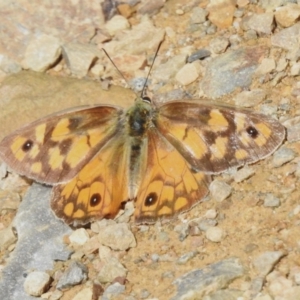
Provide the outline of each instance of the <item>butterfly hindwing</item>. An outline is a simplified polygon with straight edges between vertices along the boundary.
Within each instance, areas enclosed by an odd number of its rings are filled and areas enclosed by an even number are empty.
[[[72,223],[77,224],[84,224],[94,219],[111,218],[117,214],[123,202],[128,200],[129,172],[128,164],[130,147],[125,146],[127,142],[122,132],[111,139],[97,154],[93,159],[88,162],[72,180],[67,183],[58,185],[53,188],[51,203],[52,209],[58,217],[63,219],[68,224]]]
[[[45,183],[54,184],[67,181],[74,177],[79,171],[119,129],[122,110],[118,108],[110,106],[96,106],[82,109],[82,108],[56,114],[43,118],[24,127],[5,137],[0,144],[0,158],[18,173]]]
[[[136,200],[135,219],[137,223],[150,223],[155,221],[159,218],[169,218],[181,212],[188,210],[206,196],[208,192],[208,186],[211,178],[200,172],[194,172],[185,160],[179,153],[154,127],[148,130],[148,144],[146,169],[143,174]]]
[[[282,142],[285,136],[285,128],[277,121],[267,116],[249,111],[244,109],[239,109],[223,105],[219,106],[202,101],[175,101],[164,104],[158,108],[154,122],[158,129],[166,138],[183,156],[195,169],[212,174],[218,173],[230,168],[240,166],[246,163],[252,163],[264,158],[273,153],[279,146]]]

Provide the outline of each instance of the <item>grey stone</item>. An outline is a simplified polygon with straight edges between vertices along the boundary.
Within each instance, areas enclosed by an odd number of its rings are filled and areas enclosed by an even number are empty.
[[[271,37],[271,42],[273,46],[275,46],[288,50],[292,50],[296,48],[299,49],[298,42],[300,35],[300,23],[298,23],[288,28],[286,28],[276,33],[272,36]]]
[[[265,276],[273,269],[275,265],[284,255],[284,253],[280,251],[269,251],[265,252],[260,255],[253,260],[253,265],[260,276]]]
[[[101,299],[104,300],[111,300],[111,298],[112,296],[116,297],[121,294],[125,291],[125,286],[120,284],[121,283],[116,282],[116,283],[109,285],[104,292]]]
[[[284,146],[283,145],[280,149],[275,152],[273,156],[272,165],[275,167],[279,167],[295,158],[296,156],[296,155],[295,151],[291,149]]]
[[[173,283],[177,288],[177,294],[171,298],[172,300],[193,299],[200,299],[209,292],[213,292],[220,289],[224,289],[226,287],[235,279],[243,275],[245,271],[239,260],[236,258],[231,258],[209,265],[202,269],[197,269],[186,274],[176,279]]]
[[[73,261],[67,269],[59,280],[56,286],[58,290],[62,290],[67,289],[82,282],[87,278],[88,270],[86,266],[85,266],[81,263],[74,261]]]
[[[247,48],[243,48],[222,54],[212,60],[207,66],[206,73],[201,83],[201,87],[203,91],[208,97],[217,98],[232,92],[238,87],[243,88],[249,87],[252,81],[252,77],[258,65],[260,60],[263,56],[265,51],[264,47],[251,47]]]
[[[188,63],[208,57],[212,54],[211,53],[209,50],[205,49],[200,49],[190,55],[187,60]]]
[[[63,242],[63,236],[67,235],[71,233],[71,229],[66,225],[55,217],[50,207],[50,195],[51,189],[38,184],[33,184],[23,199],[19,207],[18,212],[14,221],[14,225],[18,234],[18,242],[9,262],[2,272],[2,276],[0,282],[0,299],[21,300],[31,300],[35,298],[26,294],[23,288],[24,281],[25,279],[23,275],[27,273],[27,270],[34,269],[40,271],[52,269],[55,260],[67,260],[71,253]]]
[[[196,251],[191,251],[187,253],[186,253],[179,257],[179,259],[175,262],[180,265],[181,265],[185,264],[197,255],[199,253],[196,249]]]
[[[271,34],[272,31],[274,27],[274,16],[272,12],[266,12],[268,13],[254,14],[244,20],[244,25],[245,29],[250,29],[254,30],[259,33],[264,34]]]

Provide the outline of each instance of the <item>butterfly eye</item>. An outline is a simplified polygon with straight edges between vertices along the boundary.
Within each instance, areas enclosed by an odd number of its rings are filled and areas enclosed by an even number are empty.
[[[151,193],[146,197],[145,202],[145,206],[151,206],[155,204],[157,202],[158,198],[157,194],[152,192],[153,193]]]
[[[258,132],[256,128],[252,126],[249,126],[246,130],[249,135],[253,138],[256,138],[258,136]]]
[[[98,205],[101,201],[101,199],[102,199],[100,194],[98,193],[94,194],[90,197],[90,205],[93,207]]]
[[[25,153],[26,152],[28,151],[32,148],[33,144],[33,141],[29,140],[28,140],[23,144],[22,149]]]

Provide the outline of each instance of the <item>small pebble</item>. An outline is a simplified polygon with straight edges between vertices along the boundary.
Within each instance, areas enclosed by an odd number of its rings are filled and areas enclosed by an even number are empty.
[[[273,30],[274,26],[274,17],[273,13],[269,12],[265,13],[255,14],[253,14],[248,18],[247,23],[247,27],[250,29],[252,29],[261,34],[271,34]]]
[[[146,289],[142,289],[140,293],[140,299],[145,299],[149,298],[150,294],[150,292]]]
[[[136,242],[135,238],[133,234],[129,229],[127,224],[123,223],[118,223],[120,224],[115,224],[109,225],[105,227],[100,231],[98,235],[98,239],[100,242],[102,244],[109,247],[114,250],[126,250],[133,247],[136,247]]]
[[[249,30],[247,30],[244,35],[245,40],[250,40],[254,39],[253,40],[257,39],[258,36],[257,35],[256,31],[251,29]]]
[[[79,43],[69,43],[62,46],[62,53],[68,67],[71,72],[78,77],[82,77],[86,76],[90,68],[93,61],[100,56],[100,52],[96,45],[88,44],[84,45]]]
[[[22,63],[24,68],[39,72],[43,72],[45,71],[56,62],[61,54],[61,47],[59,39],[53,36],[48,35],[44,34],[39,35],[29,43],[26,50],[24,59]]]
[[[151,255],[151,260],[154,262],[158,262],[159,260],[159,255],[156,253],[155,253]]]
[[[77,245],[84,245],[89,239],[89,235],[85,228],[79,228],[81,229],[77,229],[73,232],[71,234],[69,237],[70,242]]]
[[[80,283],[87,279],[88,270],[86,266],[79,262],[75,261],[73,261],[69,266],[67,269],[63,274],[59,280],[57,284],[57,289],[62,290],[67,289]]]
[[[281,147],[281,148],[274,153],[272,163],[273,167],[280,167],[284,164],[292,160],[296,157],[296,155],[295,151],[284,146]]]
[[[229,40],[226,38],[222,37],[218,37],[213,39],[212,39],[209,45],[210,45],[210,47],[211,51],[217,54],[219,54],[224,53],[229,45]]]
[[[121,295],[125,290],[125,286],[117,282],[115,282],[107,287],[104,292],[101,298],[101,300],[111,300],[113,298],[117,299],[119,295]]]
[[[188,63],[192,63],[193,61],[200,60],[204,58],[208,57],[212,54],[211,53],[209,50],[205,49],[202,49],[198,50],[190,55],[187,60]]]
[[[206,238],[211,241],[214,242],[221,242],[223,240],[224,236],[225,235],[223,230],[221,228],[217,227],[211,227],[206,230]]]
[[[178,233],[179,235],[179,239],[181,242],[188,236],[189,232],[189,224],[187,223],[183,223],[185,224],[182,224],[175,226],[174,231]]]
[[[265,196],[264,202],[264,206],[267,207],[276,207],[280,206],[281,203],[279,198],[275,197],[273,194],[269,193]]]
[[[276,116],[277,110],[278,112],[278,107],[277,105],[267,104],[262,104],[260,107],[260,112],[265,115],[274,116]]]
[[[300,270],[299,272],[294,274],[294,280],[297,285],[300,286]]]
[[[247,166],[244,167],[236,172],[234,176],[234,181],[238,183],[243,181],[249,178],[255,174],[255,170],[254,169]]]
[[[261,62],[256,70],[256,74],[267,74],[275,70],[276,66],[275,60],[271,58],[263,58]]]
[[[278,60],[277,61],[276,71],[279,72],[284,71],[288,65],[288,60],[284,57],[282,58],[281,58]]]
[[[243,91],[238,94],[237,95],[234,99],[235,103],[235,105],[242,107],[251,107],[256,106],[262,102],[266,97],[266,92],[262,89],[254,89],[250,91]]]
[[[86,287],[84,288],[78,292],[76,294],[72,299],[73,300],[92,300],[93,292],[92,288],[90,287]]]
[[[130,27],[130,24],[128,20],[124,17],[120,15],[116,15],[110,19],[105,25],[105,27],[110,35],[114,36],[117,33]]]
[[[196,80],[199,76],[199,69],[196,65],[197,61],[194,62],[196,63],[189,63],[183,66],[177,73],[175,77],[178,82],[182,85],[188,85]]]
[[[257,277],[256,277],[252,280],[251,284],[250,289],[253,294],[257,294],[262,291],[265,280],[265,278],[261,276]]]
[[[198,226],[201,231],[206,231],[210,228],[216,226],[218,223],[216,219],[204,219],[200,221],[199,220]]]
[[[300,213],[300,205],[297,205],[293,210],[293,214],[296,215]]]
[[[102,283],[108,283],[113,281],[118,277],[122,278],[126,278],[127,272],[128,272],[126,268],[119,262],[117,258],[113,257],[111,257],[105,261],[103,266],[98,274],[98,280]]]
[[[2,251],[11,245],[12,245],[17,241],[17,237],[13,230],[12,225],[11,223],[9,226],[0,230],[0,250]]]
[[[30,273],[29,273],[24,282],[24,289],[27,294],[33,296],[37,297],[42,295],[48,288],[50,284],[51,280],[50,275],[44,272],[35,271]]]
[[[292,281],[283,276],[279,276],[274,279],[274,280],[269,282],[268,290],[269,290],[272,295],[279,295],[283,294],[283,291],[287,291],[292,287],[293,283]],[[296,300],[296,298],[290,298],[287,300]]]
[[[181,9],[176,9],[176,11],[175,11],[177,15],[183,15],[184,13],[185,12]]]
[[[201,24],[205,22],[207,17],[208,13],[205,9],[198,7],[194,7],[191,12],[191,21],[190,19],[191,24]]]
[[[209,190],[210,188],[211,195],[214,200],[218,202],[222,202],[223,201],[231,195],[232,190],[231,186],[226,183],[223,181],[218,180],[214,180],[210,185]]]
[[[210,209],[208,210],[207,210],[204,216],[206,217],[204,218],[210,219],[214,219],[216,218],[218,213],[217,212],[215,209]]]
[[[287,3],[283,6],[279,7],[276,8],[275,15],[276,23],[283,27],[289,27],[293,25],[293,24],[297,22],[300,16],[300,9],[299,2],[297,3]]]
[[[254,258],[253,263],[253,265],[259,274],[259,275],[264,276],[266,276],[273,268],[278,261],[284,256],[283,252],[279,251],[267,251],[258,256],[259,257]]]
[[[192,251],[190,252],[189,252],[179,257],[179,258],[176,263],[180,265],[186,264],[189,261],[196,256],[199,252],[197,251]]]
[[[300,63],[296,62],[298,63],[295,63],[291,66],[290,73],[291,76],[298,76],[300,73]]]

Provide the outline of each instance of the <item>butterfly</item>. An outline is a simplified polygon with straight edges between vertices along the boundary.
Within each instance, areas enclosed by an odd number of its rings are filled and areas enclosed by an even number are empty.
[[[146,97],[137,97],[132,107],[126,110],[117,106],[103,105],[77,108],[57,113],[36,121],[21,128],[4,138],[0,144],[0,157],[9,167],[19,173],[42,183],[53,185],[51,200],[51,207],[57,216],[69,224],[84,224],[96,219],[115,217],[124,203],[130,199],[135,201],[134,219],[139,223],[151,223],[160,218],[169,218],[181,212],[188,210],[203,199],[209,192],[210,174],[217,174],[227,169],[258,161],[270,155],[278,148],[285,138],[285,128],[276,119],[244,109],[222,105],[217,105],[203,100],[173,101],[158,105],[152,102]]]

